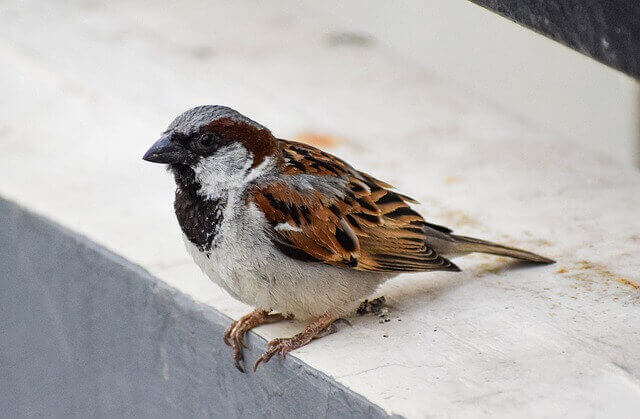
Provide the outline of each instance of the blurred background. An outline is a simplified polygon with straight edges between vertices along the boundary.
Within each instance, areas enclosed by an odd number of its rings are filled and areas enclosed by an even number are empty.
[[[624,165],[640,165],[640,86],[636,80],[548,39],[467,1],[441,1],[435,0],[395,2],[391,8],[386,1],[317,2],[316,6],[329,14],[346,28],[371,36],[399,54],[412,60],[463,90],[499,107],[505,112],[566,137],[586,143],[594,149]]]
[[[338,51],[339,55],[365,54],[366,49],[381,48],[403,60],[409,60],[424,69],[424,75],[440,78],[455,87],[520,119],[578,141],[623,165],[637,165],[640,160],[640,90],[635,80],[464,0],[443,2],[435,0],[394,2],[392,6],[386,1],[315,2],[273,1],[267,5],[257,2],[211,2],[190,0],[183,2],[162,4],[146,1],[3,2],[0,6],[3,73],[0,84],[4,97],[0,133],[3,143],[15,138],[16,122],[30,114],[43,114],[44,107],[75,115],[79,125],[88,117],[80,101],[101,101],[103,106],[150,111],[160,126],[180,111],[195,104],[217,102],[252,110],[252,89],[278,89],[278,78],[295,71],[286,65],[289,60],[302,61],[312,49],[296,41],[296,33],[313,33],[312,40],[327,49],[347,49],[351,52]],[[271,91],[275,108],[288,106],[291,92]],[[252,74],[252,60],[265,64],[272,73]],[[236,68],[243,68],[244,89],[229,86],[239,75]],[[116,114],[104,115],[111,127],[118,126]],[[304,83],[315,84],[319,75],[307,75]],[[330,76],[340,82],[341,72],[332,71]],[[320,95],[314,102],[320,107],[324,98]],[[372,68],[370,83],[375,83],[375,72]],[[319,123],[322,116],[309,117]]]

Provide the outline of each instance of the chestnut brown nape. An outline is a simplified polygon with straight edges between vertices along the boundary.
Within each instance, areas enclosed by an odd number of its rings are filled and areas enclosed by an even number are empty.
[[[240,142],[253,156],[252,168],[263,162],[265,157],[274,153],[277,147],[277,141],[268,129],[258,125],[248,123],[242,119],[238,119],[229,117],[222,117],[214,120],[204,126],[202,131],[215,133],[223,142]]]

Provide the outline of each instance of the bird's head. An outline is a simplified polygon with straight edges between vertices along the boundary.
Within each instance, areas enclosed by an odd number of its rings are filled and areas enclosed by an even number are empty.
[[[206,105],[189,109],[174,119],[162,135],[145,154],[143,159],[150,162],[167,164],[169,169],[176,174],[187,172],[212,177],[236,177],[259,165],[268,157],[274,154],[277,148],[276,140],[267,128],[228,107],[215,105]]]

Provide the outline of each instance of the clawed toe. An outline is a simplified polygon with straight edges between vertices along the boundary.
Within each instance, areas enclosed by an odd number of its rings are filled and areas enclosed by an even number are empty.
[[[232,353],[235,367],[244,374],[245,370],[243,364],[243,350],[246,346],[243,339],[246,333],[255,327],[263,324],[272,323],[293,318],[291,315],[277,314],[270,314],[266,311],[262,310],[255,310],[251,313],[233,322],[225,332],[223,336],[224,343],[232,348]]]
[[[237,369],[243,373],[245,373],[246,372],[242,363],[244,359],[242,349],[237,346],[233,346],[233,354],[234,364]]]
[[[233,321],[229,327],[225,330],[225,332],[223,336],[223,340],[227,346],[232,346],[230,340],[232,336],[233,332],[235,328],[238,323],[238,321]]]
[[[262,363],[267,363],[272,357],[278,353],[280,353],[283,359],[285,358],[286,354],[295,348],[288,343],[294,338],[285,339],[281,338],[277,338],[269,342],[267,346],[267,351],[258,359],[254,365],[253,370],[255,372],[258,366]]]
[[[242,337],[245,332],[242,326],[246,316],[233,322],[226,330],[223,336],[224,343],[231,347],[233,356],[234,364],[238,370],[244,373],[245,370],[242,364],[243,358],[242,347],[243,349]]]
[[[267,346],[267,350],[271,350],[271,349],[280,345],[285,339],[281,338],[277,338],[268,342]]]
[[[253,369],[255,372],[261,363],[267,363],[275,355],[279,353],[284,360],[287,353],[308,344],[311,340],[320,338],[336,332],[338,323],[345,323],[350,326],[350,323],[346,320],[327,315],[322,316],[312,323],[307,326],[304,331],[290,338],[279,338],[271,340],[267,346],[267,350],[255,363]],[[245,369],[243,365],[243,350],[246,346],[243,340],[244,336],[248,331],[257,326],[263,324],[292,319],[293,315],[277,314],[270,314],[266,311],[262,310],[254,310],[253,312],[233,322],[223,335],[223,339],[226,344],[232,348],[232,353],[235,367],[240,371],[244,373]]]
[[[304,331],[290,338],[277,338],[271,341],[267,345],[267,351],[255,362],[253,370],[255,372],[261,363],[267,363],[275,355],[279,353],[284,360],[286,354],[309,343],[311,340],[320,338],[336,332],[337,328],[336,323],[344,322],[350,325],[348,321],[341,319],[336,320],[335,317],[324,316],[306,327]]]

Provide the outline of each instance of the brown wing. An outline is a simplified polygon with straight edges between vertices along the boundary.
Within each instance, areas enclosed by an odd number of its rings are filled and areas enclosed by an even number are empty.
[[[323,262],[336,266],[364,271],[394,272],[399,271],[457,270],[456,266],[436,253],[425,241],[424,225],[428,225],[419,214],[409,207],[408,202],[415,202],[410,198],[389,190],[391,186],[353,168],[338,158],[310,146],[297,143],[282,142],[283,172],[288,176],[283,180],[256,187],[251,192],[250,197],[264,214],[271,226],[271,241],[288,256],[302,260]],[[294,187],[296,174],[339,177],[341,187],[334,193],[321,192],[317,189]]]

